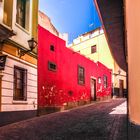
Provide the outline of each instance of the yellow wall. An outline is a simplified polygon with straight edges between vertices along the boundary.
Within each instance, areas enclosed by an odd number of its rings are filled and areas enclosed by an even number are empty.
[[[15,47],[11,45],[5,44],[3,46],[2,52],[3,51],[7,53],[16,57],[19,57],[18,50],[19,52],[18,48]],[[25,60],[25,61],[30,63],[34,65],[37,65],[37,59],[32,57],[32,56],[26,54],[20,58],[23,60]]]
[[[10,27],[12,27],[12,17],[13,7],[10,5],[13,5],[13,0],[4,0],[4,12],[3,19],[3,23]]]
[[[38,0],[33,0],[32,9],[32,15],[33,13],[32,18],[32,37],[36,38],[34,39],[37,40],[38,36],[37,38],[38,32]]]
[[[100,35],[99,35],[90,39],[88,39],[76,45],[72,46],[72,47],[75,51],[79,51],[80,49],[80,53],[83,54],[87,57],[95,61],[95,62],[99,61],[108,66],[108,68],[113,69],[114,69],[114,61],[111,54],[106,41],[105,36],[106,35],[102,34]],[[97,49],[97,52],[92,54],[91,53],[91,46],[94,46],[92,45],[96,45]]]
[[[16,31],[16,35],[15,35],[10,39],[12,40],[18,44],[19,44],[24,47],[22,48],[28,48],[29,50],[29,46],[27,41],[33,37],[37,42],[38,28],[38,0],[34,0],[30,1],[31,3],[31,11],[30,11],[32,16],[30,17],[28,22],[31,24],[30,27],[30,32],[27,33],[27,30],[25,33],[25,29],[22,28],[17,26],[17,23],[12,25],[12,21],[14,21],[15,23],[16,17],[16,5],[15,1],[11,0],[4,0],[4,9],[3,7],[4,14],[3,19],[3,23],[12,28],[15,33]],[[2,50],[3,48],[3,51],[17,57],[19,57],[18,51],[19,51],[18,47],[16,45],[10,44],[4,44]],[[31,56],[26,54],[20,58],[32,64],[37,65],[37,59]],[[36,49],[35,47],[34,51],[37,52]],[[9,6],[10,4],[11,8],[9,8]],[[8,14],[8,19],[7,17]]]
[[[140,30],[140,16],[139,12],[140,2],[139,0],[125,0],[126,10],[126,24],[127,38],[128,56],[128,80],[129,86],[128,84],[129,96],[129,112],[130,120],[138,124],[140,124],[140,40],[140,34],[139,36]]]
[[[126,83],[126,72],[121,69],[118,65],[117,62],[116,64],[114,60],[114,73],[117,74],[118,74],[120,70],[120,74],[116,76],[114,76],[114,86],[115,88],[119,87],[119,79],[123,80],[124,82],[124,86],[125,90],[127,86]]]

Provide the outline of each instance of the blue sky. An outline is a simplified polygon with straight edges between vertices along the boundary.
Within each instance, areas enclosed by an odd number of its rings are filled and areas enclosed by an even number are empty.
[[[94,6],[93,0],[39,0],[39,9],[49,16],[50,17],[52,22],[58,31],[62,33],[67,32],[69,35],[69,43],[71,43],[73,39],[78,37],[79,35],[92,30],[100,26],[101,26],[101,24],[98,15],[96,11],[95,4]]]

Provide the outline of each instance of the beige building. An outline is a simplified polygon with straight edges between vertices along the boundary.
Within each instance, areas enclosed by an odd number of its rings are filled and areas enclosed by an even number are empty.
[[[73,43],[68,46],[73,49],[73,50],[82,54],[88,58],[96,62],[98,61],[102,63],[110,69],[112,70],[112,77],[113,91],[113,95],[119,97],[123,97],[126,91],[126,75],[125,71],[122,70],[117,64],[113,58],[111,53],[107,42],[106,39],[104,32],[102,28],[97,28],[97,29],[86,33],[81,35],[77,38],[73,40]]]
[[[57,36],[59,36],[59,33],[52,23],[50,18],[45,14],[43,12],[39,11],[38,14],[38,24],[42,26],[44,28],[49,31],[53,34]]]
[[[16,116],[20,118],[18,119],[22,119],[22,117],[27,118],[36,114],[37,108],[37,54],[36,50],[37,44],[37,37],[38,15],[38,0],[25,0],[27,1],[19,0],[0,0],[0,113],[0,118],[2,117],[3,122],[11,116],[11,120],[8,121],[16,120]],[[6,112],[7,114],[4,118],[3,116]]]
[[[51,19],[45,14],[41,11],[39,11],[38,14],[38,24],[44,28],[49,31],[53,34],[57,36],[66,41],[66,47],[68,43],[68,33],[62,33],[58,32],[58,31],[55,27],[51,21]]]
[[[139,40],[140,36],[139,34],[140,28],[140,18],[139,9],[140,1],[138,0],[130,1],[132,0],[123,0],[125,1],[119,0],[111,0],[108,2],[101,0],[95,0],[96,6],[100,17],[104,26],[104,29],[106,33],[106,36],[110,45],[110,48],[112,51],[113,56],[121,68],[123,68],[128,74],[128,110],[129,120],[133,123],[139,125],[140,125],[140,81],[139,83],[140,77],[140,65],[139,61],[140,51],[140,44]],[[111,18],[106,19],[107,16]],[[114,23],[112,24],[107,24],[109,23]],[[114,35],[113,37],[111,36]]]

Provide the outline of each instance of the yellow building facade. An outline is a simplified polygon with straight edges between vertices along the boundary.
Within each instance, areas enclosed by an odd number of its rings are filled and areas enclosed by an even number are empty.
[[[81,35],[77,38],[72,41],[74,42],[67,47],[69,47],[73,49],[73,50],[82,54],[86,57],[96,62],[98,61],[105,65],[106,66],[110,69],[112,70],[112,88],[113,96],[116,97],[123,97],[125,96],[126,88],[126,74],[117,64],[113,58],[111,53],[107,42],[106,39],[104,32],[102,28],[98,28],[98,29],[91,31],[87,33]]]
[[[24,114],[25,118],[35,115],[37,110],[37,38],[38,16],[38,0],[25,0],[27,1],[19,0],[1,0],[0,3],[0,58],[2,61],[5,57],[5,65],[1,64],[4,68],[0,68],[0,110],[0,117],[2,117],[4,113],[8,112],[12,116],[15,112],[19,114]]]

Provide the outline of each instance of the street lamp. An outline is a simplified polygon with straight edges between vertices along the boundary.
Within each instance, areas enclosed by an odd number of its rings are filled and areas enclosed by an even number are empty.
[[[30,50],[20,50],[19,55],[20,57],[23,56],[28,53],[33,51],[33,48],[34,50],[37,45],[37,42],[33,39],[35,38],[30,38],[32,39],[28,40],[28,43]]]
[[[33,39],[35,38],[30,38],[32,39],[28,40],[28,44],[31,52],[37,45],[37,42]]]

